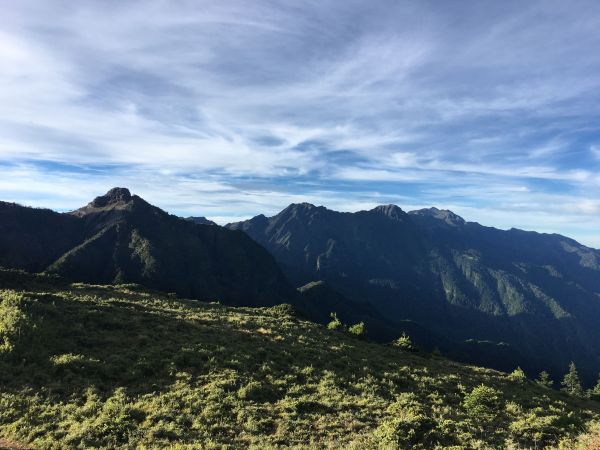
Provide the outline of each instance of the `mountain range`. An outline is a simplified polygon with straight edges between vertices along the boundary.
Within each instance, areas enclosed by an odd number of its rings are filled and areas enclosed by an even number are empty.
[[[563,236],[536,233],[513,229],[505,231],[466,221],[452,212],[435,208],[406,212],[394,205],[379,206],[369,211],[342,213],[306,203],[291,205],[273,217],[257,216],[247,221],[226,225],[231,230],[242,230],[271,252],[288,278],[298,286],[313,280],[323,280],[334,290],[352,301],[365,302],[394,324],[409,321],[428,331],[423,333],[453,358],[507,370],[518,364],[532,374],[545,369],[557,375],[574,359],[588,379],[593,381],[600,368],[600,252]]]
[[[0,266],[56,274],[71,280],[102,284],[111,283],[138,283],[160,291],[172,292],[185,297],[220,301],[233,305],[271,305],[280,303],[296,294],[285,279],[271,255],[243,233],[230,231],[220,227],[199,224],[170,215],[123,188],[115,188],[78,210],[67,213],[58,213],[48,210],[28,208],[9,203],[0,203]]]
[[[123,188],[115,188],[81,208],[65,214],[0,202],[0,266],[58,275],[69,280],[100,284],[135,283],[183,297],[215,301],[234,306],[269,306],[284,302],[293,304],[302,315],[324,324],[332,311],[347,325],[364,320],[369,338],[388,342],[405,331],[425,350],[437,349],[451,358],[509,371],[519,365],[532,376],[545,369],[558,378],[573,359],[587,383],[594,381],[600,369],[600,253],[563,236],[534,233],[513,229],[505,231],[466,221],[451,212],[434,208],[407,212],[392,204],[354,213],[342,213],[306,203],[291,205],[273,217],[262,216],[221,227],[199,217],[184,219],[166,213]]]

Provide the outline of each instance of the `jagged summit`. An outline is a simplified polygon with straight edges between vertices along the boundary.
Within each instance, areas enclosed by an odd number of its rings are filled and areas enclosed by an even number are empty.
[[[449,210],[441,209],[435,207],[431,207],[418,210],[412,211],[408,214],[420,216],[426,216],[434,218],[443,221],[449,225],[454,226],[460,226],[466,223],[464,219],[453,212]]]
[[[111,189],[104,195],[97,197],[85,206],[71,212],[70,214],[78,217],[85,218],[88,223],[95,223],[95,226],[99,229],[109,224],[118,222],[126,217],[135,217],[139,220],[149,220],[154,216],[168,216],[169,214],[138,196],[130,193],[129,189],[120,187],[116,187]]]
[[[144,200],[137,196],[130,193],[129,189],[120,187],[116,187],[111,189],[105,194],[97,197],[85,206],[70,213],[76,216],[84,216],[92,213],[96,213],[105,211],[122,210],[128,210],[132,208],[134,203],[146,203]]]
[[[396,205],[392,204],[386,205],[380,205],[372,209],[371,211],[379,213],[384,215],[392,219],[398,220],[402,220],[406,214],[401,208]]]
[[[293,203],[289,205],[286,209],[295,210],[309,210],[323,208],[325,208],[321,206],[317,206],[313,204],[306,202],[303,202],[299,203]]]
[[[107,206],[111,204],[118,203],[125,203],[131,201],[132,196],[128,188],[116,187],[109,190],[105,195],[97,197],[90,204],[97,207],[102,207]]]
[[[326,207],[322,206],[317,206],[313,204],[306,202],[300,203],[293,203],[280,212],[277,216],[285,216],[289,215],[293,216],[304,215],[308,214],[309,215],[313,214],[317,212],[328,211]]]

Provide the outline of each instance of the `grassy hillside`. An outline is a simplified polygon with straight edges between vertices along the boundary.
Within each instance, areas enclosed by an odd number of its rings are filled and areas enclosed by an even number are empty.
[[[397,326],[397,337],[407,320],[428,332],[428,339],[454,359],[507,371],[519,365],[532,377],[545,370],[556,378],[561,377],[571,360],[575,362],[584,381],[589,385],[595,382],[600,371],[600,301],[600,252],[582,245],[567,237],[515,230],[500,230],[465,221],[451,212],[433,208],[406,213],[395,205],[379,206],[369,211],[346,213],[304,203],[291,205],[273,217],[258,216],[250,220],[227,226],[245,232],[271,252],[288,278],[298,286],[317,280],[325,281],[329,287],[357,303],[366,303],[387,320],[385,327]],[[416,334],[415,339],[425,344]]]
[[[212,448],[334,447],[365,448],[483,448],[514,447],[572,446],[568,439],[584,432],[587,422],[600,417],[600,403],[578,401],[525,380],[516,380],[492,370],[469,367],[431,356],[373,343],[302,320],[284,305],[270,308],[233,308],[215,304],[180,300],[131,285],[103,286],[64,283],[59,279],[0,271],[0,441],[12,441],[38,448]]]

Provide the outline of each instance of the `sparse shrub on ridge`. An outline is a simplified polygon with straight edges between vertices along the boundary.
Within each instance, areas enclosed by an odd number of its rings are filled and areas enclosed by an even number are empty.
[[[330,313],[332,320],[328,323],[327,328],[330,330],[339,330],[343,328],[343,324],[342,323],[338,318],[336,313],[334,312]]]
[[[355,324],[348,327],[348,332],[352,335],[359,337],[365,337],[366,335],[366,328],[364,322],[360,322]]]
[[[562,390],[570,395],[577,397],[582,397],[584,392],[581,383],[575,363],[571,362],[569,366],[569,371],[565,375],[561,384],[563,386]]]
[[[402,350],[412,352],[417,351],[417,349],[410,338],[407,334],[403,332],[401,336],[393,342],[393,346],[394,346]]]
[[[476,387],[464,397],[463,405],[469,416],[475,419],[489,422],[494,420],[500,411],[500,397],[501,393],[496,389],[482,384],[482,385]]]
[[[521,383],[526,382],[527,378],[523,370],[519,367],[518,367],[509,375],[509,379]]]
[[[552,388],[554,384],[554,382],[550,377],[550,375],[545,371],[540,372],[540,373],[536,382],[540,385],[547,388]]]

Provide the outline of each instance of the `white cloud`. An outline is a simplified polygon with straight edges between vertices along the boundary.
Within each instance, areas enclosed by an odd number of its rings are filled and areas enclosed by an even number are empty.
[[[524,224],[539,229],[558,227],[560,214],[568,218],[558,229],[571,230],[568,221],[586,220],[598,213],[594,198],[600,197],[600,150],[590,136],[597,136],[600,71],[600,6],[591,0],[572,5],[537,1],[524,6],[516,1],[481,8],[474,4],[429,7],[426,3],[392,2],[367,9],[359,2],[311,2],[295,7],[283,2],[179,2],[176,7],[160,0],[109,3],[23,0],[3,3],[0,30],[0,163],[0,197],[69,210],[114,185],[126,185],[168,209],[224,218],[274,212],[292,201],[312,201],[343,209],[410,194],[418,204],[449,204],[480,211],[489,224],[504,224],[502,217],[518,222],[513,212],[523,213]],[[79,167],[65,173],[64,164]],[[390,193],[389,183],[396,183],[396,193]]]

